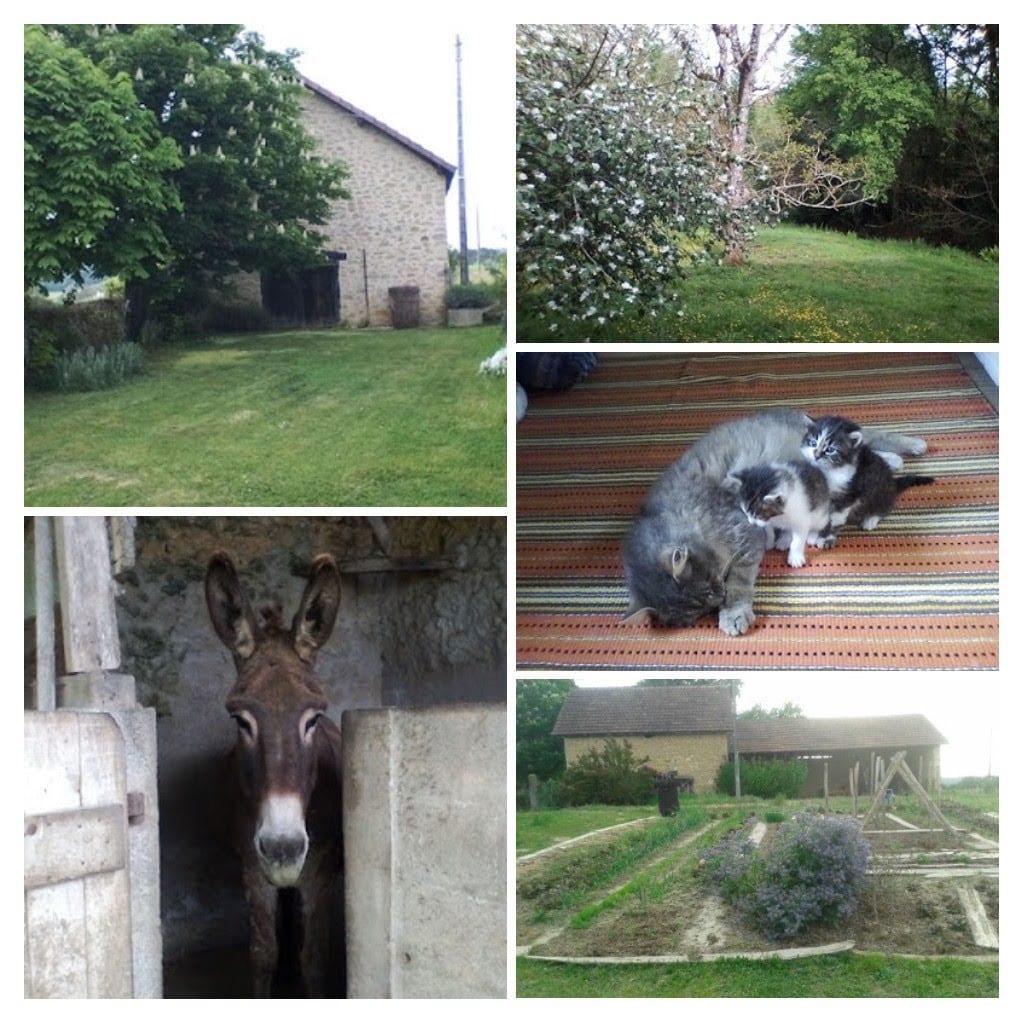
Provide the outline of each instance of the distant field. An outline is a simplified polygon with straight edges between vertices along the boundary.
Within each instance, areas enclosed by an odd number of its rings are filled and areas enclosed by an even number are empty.
[[[501,345],[498,327],[381,332],[357,331],[311,331],[225,337],[201,346],[171,346],[149,352],[149,373],[111,391],[80,394],[25,394],[25,505],[35,506],[503,506],[506,502],[506,378],[478,374],[479,363]]]
[[[761,231],[751,245],[747,262],[738,268],[710,264],[693,268],[681,284],[683,316],[673,310],[665,317],[610,321],[603,329],[592,323],[572,334],[562,331],[557,340],[627,341],[812,342],[929,342],[974,343],[998,341],[998,265],[957,250],[915,243],[874,241],[812,228],[784,225]],[[541,321],[529,315],[528,303],[521,303],[516,335],[522,341],[550,341],[554,338]]]

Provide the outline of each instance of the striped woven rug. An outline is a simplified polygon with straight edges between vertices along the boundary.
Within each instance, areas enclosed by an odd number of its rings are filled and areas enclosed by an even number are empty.
[[[830,354],[601,354],[594,373],[571,391],[533,395],[517,436],[516,618],[518,663],[520,668],[635,669],[945,669],[996,668],[998,661],[998,418],[954,353],[845,353]],[[908,489],[875,532],[846,528],[834,550],[809,549],[806,567],[790,569],[781,550],[765,554],[755,601],[756,623],[744,637],[728,637],[709,616],[692,628],[670,629],[622,623],[629,602],[620,559],[620,543],[653,480],[696,439],[715,424],[773,406],[793,406],[814,415],[840,413],[860,423],[924,437],[930,446],[925,456],[908,460],[908,470],[936,476],[936,484]]]

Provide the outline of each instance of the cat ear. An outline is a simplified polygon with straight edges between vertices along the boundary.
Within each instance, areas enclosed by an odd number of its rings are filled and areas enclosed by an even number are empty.
[[[859,430],[853,430],[848,433],[849,438],[855,447],[859,447],[863,442],[863,433]]]
[[[684,573],[688,557],[688,550],[684,547],[677,547],[671,548],[665,547],[658,558],[661,566],[677,583]]]
[[[772,492],[772,493],[765,495],[763,500],[765,504],[774,504],[779,503],[783,500],[783,496],[781,492]]]
[[[630,612],[621,620],[624,625],[645,625],[652,621],[654,617],[654,609],[647,607],[637,608],[635,609],[631,607]]]
[[[725,489],[731,493],[739,493],[742,486],[742,482],[736,474],[730,473],[723,482]]]

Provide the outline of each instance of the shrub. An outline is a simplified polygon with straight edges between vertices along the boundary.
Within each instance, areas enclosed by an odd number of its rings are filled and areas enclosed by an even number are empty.
[[[558,809],[565,806],[565,797],[560,778],[538,780],[537,788],[538,809]],[[524,786],[519,786],[516,792],[516,804],[518,810],[530,810],[528,788]]]
[[[743,795],[772,799],[780,795],[792,799],[800,797],[807,775],[807,765],[802,761],[777,759],[750,759],[740,758],[740,784]],[[716,791],[730,796],[734,791],[734,769],[732,761],[728,760],[720,765],[716,778]]]
[[[85,348],[66,353],[59,353],[55,359],[53,382],[58,391],[93,391],[117,386],[129,378],[145,371],[144,355],[140,345],[129,343],[120,343],[99,348]]]
[[[64,350],[85,346],[101,347],[112,338],[121,338],[123,334],[123,308],[120,303],[107,299],[65,304],[27,297],[24,310],[26,334],[34,344],[36,336],[46,336],[57,349]]]
[[[773,938],[788,938],[817,923],[834,924],[853,913],[865,883],[870,849],[855,820],[848,818],[824,817],[805,812],[780,827],[764,857],[758,854],[750,843],[736,834],[710,848],[705,856],[708,880],[723,896],[739,908],[756,928]]]
[[[485,285],[472,283],[464,285],[451,285],[446,292],[445,298],[447,309],[485,309],[492,305],[495,301],[493,289]]]
[[[591,750],[576,760],[564,773],[561,780],[562,796],[566,805],[573,806],[597,803],[619,805],[645,804],[653,798],[653,786],[650,774],[642,770],[648,759],[637,760],[628,741],[607,739],[601,751]]]

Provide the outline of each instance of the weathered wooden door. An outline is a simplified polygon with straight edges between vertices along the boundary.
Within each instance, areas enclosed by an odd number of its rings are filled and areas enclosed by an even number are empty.
[[[24,866],[25,997],[131,997],[133,992],[132,921],[128,864],[128,806],[123,735],[114,720],[106,713],[69,711],[24,712],[25,799]]]

